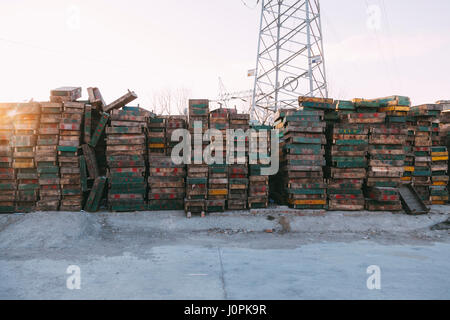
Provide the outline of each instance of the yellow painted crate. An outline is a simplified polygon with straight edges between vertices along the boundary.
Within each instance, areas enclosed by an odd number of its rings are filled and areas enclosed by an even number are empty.
[[[449,157],[447,156],[444,156],[440,157],[432,157],[432,161],[448,161]]]
[[[209,195],[213,196],[228,195],[228,190],[226,189],[209,189],[208,192]]]
[[[431,184],[434,186],[446,186],[447,184],[447,182],[445,181],[436,181]]]
[[[407,116],[408,114],[408,112],[392,111],[391,112],[387,112],[386,111],[387,115],[394,116]]]
[[[325,205],[327,204],[327,200],[289,200],[289,203],[292,205]]]
[[[406,166],[405,168],[404,166],[404,171],[410,172],[414,172],[415,170],[415,168],[411,166]]]
[[[403,181],[408,181],[406,182],[411,181],[412,181],[412,177],[401,177],[402,182]]]
[[[149,144],[149,148],[152,149],[163,149],[165,148],[165,144]]]
[[[35,159],[15,159],[13,163],[13,168],[18,169],[25,169],[34,168],[35,165],[34,160]]]
[[[410,111],[410,107],[406,106],[390,106],[388,107],[383,107],[378,110],[381,112],[389,112],[393,111],[400,112],[408,112]]]
[[[448,152],[432,152],[431,155],[433,157],[448,157]]]
[[[333,99],[323,98],[310,97],[302,96],[304,97],[299,97],[299,103],[304,102],[321,103],[333,104],[334,102],[334,100]]]
[[[431,201],[448,201],[449,197],[447,196],[431,196]]]

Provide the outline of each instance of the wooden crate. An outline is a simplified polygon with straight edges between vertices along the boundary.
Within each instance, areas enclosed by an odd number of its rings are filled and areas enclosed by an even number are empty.
[[[182,199],[176,200],[178,199],[173,199],[169,200],[149,200],[148,203],[148,210],[151,211],[158,211],[177,210],[184,210],[184,200]]]
[[[85,210],[89,212],[97,212],[104,193],[105,188],[107,179],[106,177],[97,177],[95,180],[90,193],[87,199],[85,207]]]
[[[106,113],[102,113],[99,122],[92,135],[92,137],[89,142],[89,145],[95,148],[100,140],[100,138],[102,135],[109,120],[110,116],[110,115]],[[131,145],[134,142],[130,142]]]
[[[94,106],[101,110],[106,106],[106,104],[103,98],[99,89],[95,87],[91,87],[87,88],[89,103]]]
[[[129,91],[126,94],[114,101],[103,108],[104,113],[105,112],[109,112],[113,110],[119,109],[125,106],[129,103],[133,101],[138,98],[136,94],[133,92]]]
[[[61,87],[56,89],[50,91],[50,93],[52,102],[71,101],[75,101],[81,97],[82,91],[81,87]],[[57,98],[61,98],[62,99],[57,99]],[[68,99],[63,99],[66,98]]]

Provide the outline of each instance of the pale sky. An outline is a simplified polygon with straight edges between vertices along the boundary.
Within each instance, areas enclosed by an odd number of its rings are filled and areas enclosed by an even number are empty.
[[[151,109],[152,94],[160,89],[184,87],[191,90],[193,98],[216,98],[218,94],[218,77],[222,78],[228,91],[252,90],[253,80],[247,77],[247,70],[255,68],[260,8],[250,9],[255,6],[256,0],[244,0],[249,6],[244,6],[242,0],[132,0],[124,1],[108,0],[73,1],[57,0],[0,0],[0,73],[0,101],[48,100],[50,89],[61,86],[81,86],[86,99],[86,87],[98,86],[106,101],[110,103],[129,89],[137,92],[141,106]],[[395,94],[411,96],[414,105],[450,98],[450,0],[321,0],[326,65],[331,98],[350,99],[356,97],[372,98]],[[379,20],[372,6],[379,9]]]

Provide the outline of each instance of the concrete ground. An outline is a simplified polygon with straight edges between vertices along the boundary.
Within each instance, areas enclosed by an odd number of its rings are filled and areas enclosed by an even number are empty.
[[[449,219],[450,206],[434,206],[429,216],[410,216],[402,214],[363,212],[347,212],[295,211],[284,208],[274,208],[250,212],[234,212],[187,220],[182,212],[102,213],[93,214],[60,212],[6,215],[0,215],[0,299],[450,299],[450,232],[445,228],[435,230],[430,227]],[[368,266],[379,266],[381,290],[368,290]],[[66,280],[75,276],[66,272],[70,265],[80,269],[80,289],[70,290]],[[284,234],[279,216],[287,216],[292,231]]]

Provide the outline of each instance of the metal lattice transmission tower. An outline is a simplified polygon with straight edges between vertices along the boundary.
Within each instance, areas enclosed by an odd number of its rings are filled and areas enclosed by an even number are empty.
[[[276,111],[281,108],[298,107],[298,96],[328,97],[321,23],[319,0],[262,0],[261,22],[258,45],[257,65],[255,75],[252,105],[252,114],[265,110]]]

